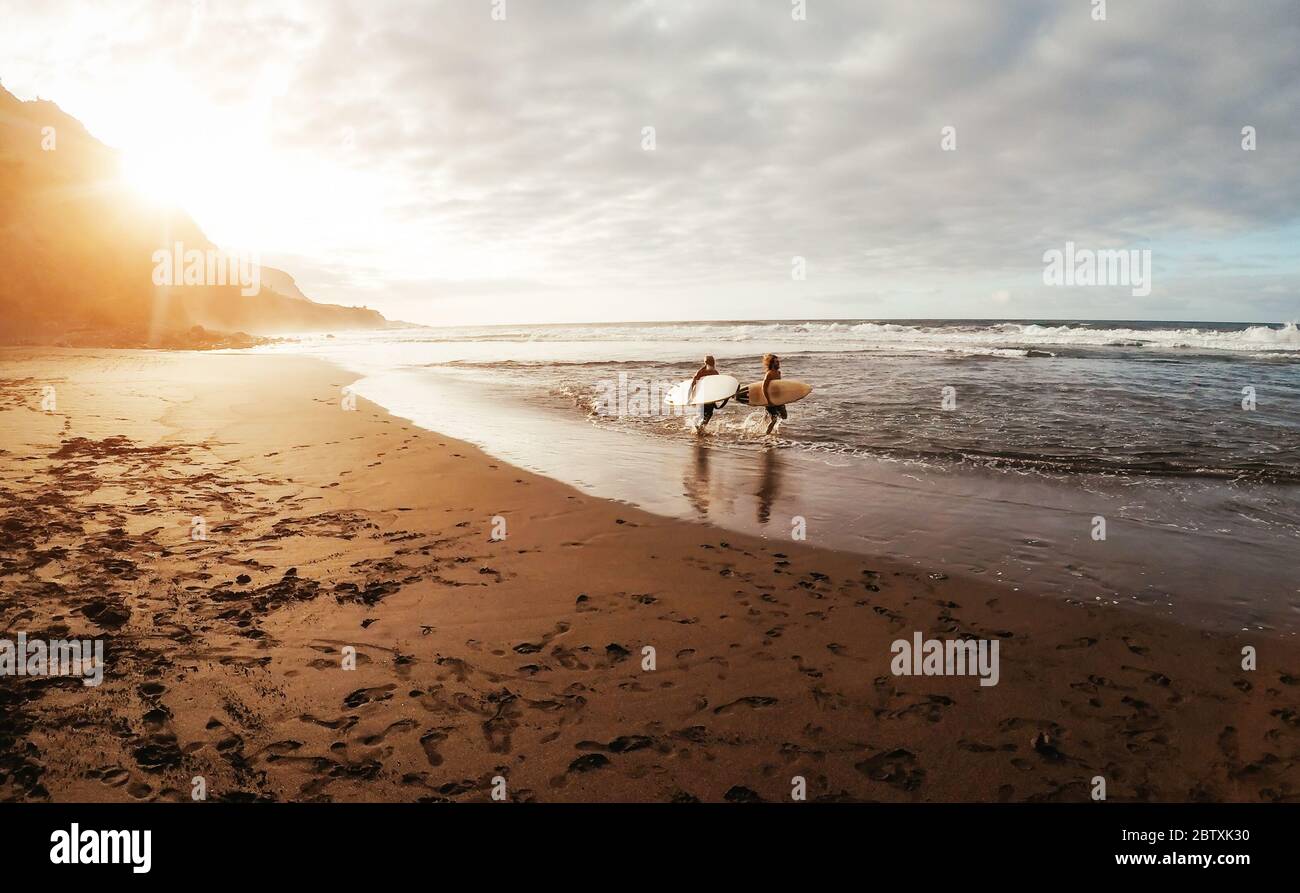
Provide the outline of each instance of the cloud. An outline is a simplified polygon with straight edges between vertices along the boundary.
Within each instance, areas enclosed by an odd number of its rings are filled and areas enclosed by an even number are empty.
[[[1069,240],[1098,247],[1176,246],[1191,239],[1212,256],[1216,240],[1263,239],[1296,223],[1300,194],[1294,147],[1300,143],[1300,21],[1288,1],[1110,3],[1108,21],[1094,22],[1087,3],[953,2],[870,4],[813,0],[802,23],[784,2],[506,2],[507,20],[492,21],[490,1],[265,3],[208,3],[197,27],[185,3],[114,4],[117,27],[59,30],[90,15],[90,4],[52,3],[20,9],[0,52],[42,46],[50,83],[87,97],[87,81],[109,93],[151,66],[172,70],[213,101],[239,102],[274,83],[273,145],[367,177],[374,193],[363,235],[348,230],[347,259],[418,311],[419,282],[428,281],[427,320],[473,318],[475,288],[447,289],[444,280],[539,283],[558,293],[604,295],[574,305],[626,318],[679,314],[708,317],[798,315],[798,300],[853,312],[838,296],[861,293],[863,311],[909,316],[989,309],[989,296],[1041,271],[1042,251]],[[1262,300],[1265,288],[1294,282],[1282,272],[1259,289],[1208,305],[1214,316],[1238,318],[1300,299],[1294,290]],[[320,257],[295,245],[304,290],[338,284],[339,250]],[[555,308],[506,288],[520,318],[539,319]],[[1053,296],[1043,307],[1086,317],[1092,299]],[[808,258],[806,291],[791,291],[790,258]],[[1156,291],[1151,304],[1178,316],[1178,297]],[[1240,130],[1249,124],[1258,130],[1258,151],[1242,151]],[[257,210],[302,228],[292,207]],[[955,127],[956,151],[941,150],[940,130]],[[655,128],[655,151],[641,148],[646,126]],[[1012,287],[1019,308],[1036,293]],[[96,109],[65,106],[92,122]],[[40,71],[24,78],[45,93]],[[192,29],[203,52],[184,42]]]

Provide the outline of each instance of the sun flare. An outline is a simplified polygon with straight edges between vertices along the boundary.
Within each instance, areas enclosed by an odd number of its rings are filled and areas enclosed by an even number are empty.
[[[125,181],[138,197],[155,206],[181,206],[184,189],[183,172],[179,171],[173,161],[164,155],[140,152],[128,152],[122,158],[122,174]]]
[[[246,244],[259,237],[259,206],[274,197],[276,191],[273,158],[256,147],[219,140],[192,138],[147,142],[124,150],[122,171],[124,179],[139,197],[152,205],[181,208],[200,223],[210,237],[218,241]]]

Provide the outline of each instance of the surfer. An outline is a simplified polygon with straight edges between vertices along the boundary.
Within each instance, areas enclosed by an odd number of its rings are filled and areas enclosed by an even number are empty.
[[[711,355],[707,355],[704,359],[704,364],[695,374],[692,380],[690,390],[690,396],[693,397],[698,383],[702,378],[718,374],[715,358]],[[701,433],[710,420],[715,409],[724,406],[727,400],[714,403],[705,403],[700,405],[700,420],[696,429],[697,433]]]
[[[785,405],[772,405],[769,387],[771,382],[781,378],[779,357],[771,353],[763,355],[764,377],[762,383],[762,393],[765,404],[764,408],[769,416],[769,423],[766,434],[771,435],[778,421],[789,418]],[[745,405],[749,404],[748,388],[743,385],[736,393],[737,402]]]

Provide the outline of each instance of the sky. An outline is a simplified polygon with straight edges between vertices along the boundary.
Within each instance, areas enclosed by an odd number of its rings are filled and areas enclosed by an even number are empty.
[[[789,0],[424,0],[117,0],[113,3],[0,0],[0,83],[23,99],[50,98],[123,154],[131,180],[143,193],[184,207],[215,242],[288,270],[314,300],[372,306],[391,318],[431,324],[786,318],[1043,318],[1286,321],[1300,318],[1300,21],[1293,0],[1108,2],[1099,21],[1096,0],[829,2]],[[1150,295],[1128,286],[1045,285],[1044,254],[1069,242],[1083,249],[1151,250]],[[1254,127],[1255,149],[1243,149],[1244,127]]]

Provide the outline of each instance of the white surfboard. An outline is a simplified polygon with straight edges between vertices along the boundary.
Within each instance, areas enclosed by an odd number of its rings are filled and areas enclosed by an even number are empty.
[[[718,374],[701,378],[696,386],[694,393],[690,394],[691,380],[680,382],[664,397],[664,402],[671,406],[685,406],[716,402],[733,397],[739,387],[739,380],[729,375]]]

